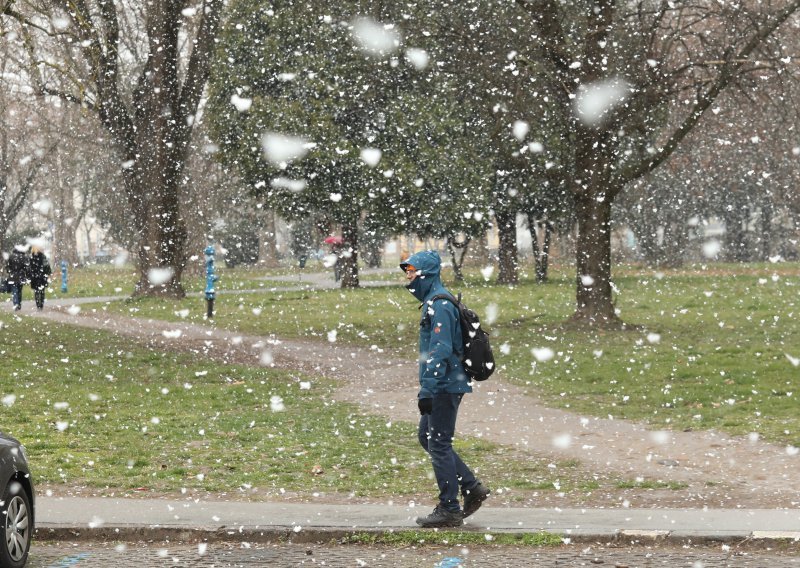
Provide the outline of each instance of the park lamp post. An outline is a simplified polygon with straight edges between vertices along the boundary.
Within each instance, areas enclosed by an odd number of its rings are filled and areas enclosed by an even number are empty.
[[[211,244],[204,249],[206,268],[206,278],[205,297],[207,304],[207,310],[206,317],[209,319],[213,318],[215,294],[216,293],[215,284],[219,278],[215,273],[214,262],[215,249]]]

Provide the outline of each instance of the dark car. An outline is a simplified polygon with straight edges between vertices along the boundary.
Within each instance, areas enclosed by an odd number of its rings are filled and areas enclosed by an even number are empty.
[[[0,504],[0,516],[3,520],[5,529],[3,543],[0,547],[0,568],[21,568],[26,564],[31,543],[34,526],[34,491],[25,450],[21,443],[12,437],[0,432],[0,490],[2,497]]]

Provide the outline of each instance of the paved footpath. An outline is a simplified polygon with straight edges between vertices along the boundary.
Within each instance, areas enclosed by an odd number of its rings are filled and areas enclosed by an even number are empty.
[[[138,499],[43,496],[37,499],[37,524],[40,539],[82,538],[114,540],[123,537],[144,537],[182,540],[186,539],[268,541],[287,538],[295,542],[312,542],[354,532],[417,530],[414,519],[429,510],[407,505],[347,504],[343,505],[186,500]],[[572,509],[494,508],[486,506],[469,519],[462,530],[487,533],[530,533],[544,531],[559,535],[567,542],[615,542],[627,543],[669,541],[678,543],[759,541],[779,539],[800,542],[800,510],[658,509]]]

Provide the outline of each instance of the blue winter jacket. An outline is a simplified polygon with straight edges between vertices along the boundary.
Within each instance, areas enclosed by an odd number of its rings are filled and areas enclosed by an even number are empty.
[[[459,357],[463,344],[458,311],[457,307],[449,300],[430,301],[436,294],[450,294],[444,286],[440,278],[441,266],[441,259],[436,251],[428,250],[413,255],[400,266],[413,265],[417,270],[417,276],[407,287],[414,297],[422,302],[419,341],[419,372],[420,390],[417,398],[430,398],[439,393],[464,393],[473,391]]]

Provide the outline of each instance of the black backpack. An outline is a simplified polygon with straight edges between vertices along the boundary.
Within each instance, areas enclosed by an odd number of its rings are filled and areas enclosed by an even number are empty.
[[[450,300],[458,309],[463,341],[462,352],[460,357],[465,371],[472,380],[483,381],[489,378],[494,371],[495,367],[494,357],[487,332],[481,327],[479,316],[461,301],[461,294],[456,298],[448,294],[437,294],[430,300],[431,304],[438,299]]]

